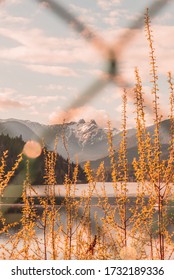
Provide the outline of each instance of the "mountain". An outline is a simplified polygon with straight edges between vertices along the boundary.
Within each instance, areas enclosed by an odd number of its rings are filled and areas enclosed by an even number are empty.
[[[6,120],[0,120],[0,134],[8,135],[11,137],[21,136],[24,141],[31,140],[36,140],[41,142],[44,137],[44,142],[48,150],[54,150],[54,142],[57,134],[58,136],[58,141],[57,152],[63,156],[63,157],[67,158],[67,154],[62,136],[64,135],[65,141],[68,147],[68,150],[71,160],[75,160],[77,154],[79,162],[89,160],[94,160],[107,155],[108,151],[107,140],[107,129],[104,129],[98,126],[94,119],[86,123],[82,118],[79,122],[72,122],[63,124],[49,125],[45,125],[25,120],[8,119]],[[116,136],[119,131],[117,129],[113,129],[113,134]]]
[[[65,148],[64,142],[65,142],[68,148],[68,152],[72,161],[75,161],[77,154],[79,162],[83,162],[88,160],[93,161],[99,160],[104,158],[108,156],[108,148],[107,129],[99,127],[97,123],[93,120],[87,122],[82,119],[77,122],[72,122],[63,124],[47,125],[29,121],[12,119],[8,119],[6,120],[0,120],[0,134],[8,135],[11,137],[21,136],[25,142],[32,139],[42,142],[42,138],[43,139],[48,150],[53,150],[56,136],[57,134],[58,138],[57,152],[65,158],[69,157]],[[162,145],[168,145],[170,140],[170,120],[166,120],[161,122],[160,129],[160,140]],[[128,150],[133,149],[129,151],[136,151],[137,142],[136,135],[136,129],[128,129],[127,134],[127,146]],[[113,145],[116,153],[118,151],[120,142],[121,140],[122,132],[115,128],[112,130],[113,136]],[[152,135],[153,135],[155,127],[154,125],[147,127],[147,131]],[[63,137],[65,140],[63,142]]]
[[[161,158],[163,159],[167,159],[169,154],[169,150],[168,150],[170,142],[170,120],[169,119],[162,121],[160,124],[160,130],[159,128],[160,134],[161,152]],[[129,174],[131,173],[132,167],[132,162],[134,158],[138,158],[138,152],[136,134],[136,130],[132,131],[128,130],[127,139],[127,157],[129,169]],[[91,166],[94,170],[95,169],[99,166],[102,161],[104,162],[106,169],[110,169],[110,160],[109,156],[108,156],[92,161],[91,162]],[[119,142],[118,138],[120,138],[120,133],[116,135],[118,137],[114,137],[113,141],[115,148],[115,157],[117,160],[118,156]],[[155,124],[147,128],[147,132],[152,136],[153,136],[155,128]],[[81,162],[81,166],[85,165]]]
[[[41,139],[40,138],[39,135],[36,134],[33,129],[31,129],[24,123],[14,119],[10,119],[6,120],[0,120],[0,134],[8,135],[12,138],[16,137],[20,137],[21,136],[23,140],[24,141],[26,142],[27,140],[32,139],[37,141]]]
[[[104,162],[106,169],[110,168],[110,160],[109,156],[105,156],[107,157],[104,157],[94,161],[91,161],[90,164],[92,169],[97,169],[101,162]],[[127,151],[127,155],[128,165],[132,165],[132,162],[134,158],[138,158],[138,150],[137,146],[133,146],[135,147],[128,148]],[[169,145],[167,144],[162,144],[161,147],[162,156],[160,157],[163,159],[167,159],[169,154],[169,149],[168,151]],[[116,151],[115,156],[116,160],[118,158],[118,154]],[[83,167],[85,162],[82,162],[81,165]]]
[[[19,137],[12,138],[8,135],[2,135],[4,134],[0,135],[0,160],[2,156],[4,151],[8,150],[8,156],[5,161],[5,173],[6,175],[8,171],[11,171],[14,165],[18,155],[22,152],[25,143],[22,139],[21,136]],[[32,182],[32,184],[37,184],[41,185],[44,184],[45,169],[44,162],[44,156],[43,151],[42,153],[39,157],[34,160],[30,159],[30,178]],[[56,174],[56,180],[58,184],[62,184],[64,181],[65,176],[68,172],[68,161],[65,159],[60,155],[59,155],[56,160],[56,166],[55,170]],[[15,172],[15,176],[13,177],[12,178],[11,183],[16,184],[22,184],[26,174],[26,164],[25,157],[24,155],[24,160],[20,163],[18,168]],[[80,182],[86,182],[86,180],[85,175],[83,170],[79,165],[78,180]],[[70,178],[72,179],[73,175],[73,171],[75,167],[75,163],[71,163],[70,166]],[[4,175],[3,176],[2,172],[1,173],[2,178]],[[48,151],[46,151],[47,155]],[[0,165],[1,167],[1,163],[0,161]],[[19,174],[20,176],[17,175]]]

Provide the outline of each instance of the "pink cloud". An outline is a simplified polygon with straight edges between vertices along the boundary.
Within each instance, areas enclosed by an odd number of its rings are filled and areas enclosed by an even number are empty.
[[[25,106],[27,105],[22,103],[11,99],[0,97],[0,106],[3,111],[3,109],[18,108],[22,108],[27,107]]]
[[[89,9],[85,8],[84,8],[74,4],[70,4],[71,10],[72,8],[73,13],[78,14],[79,14],[78,19],[82,22],[86,22],[84,23],[88,25],[88,26],[94,23],[96,19],[97,15],[96,13],[88,8]]]
[[[21,28],[23,29],[4,28],[0,28],[0,35],[11,39],[18,43],[19,45],[15,47],[7,48],[0,48],[0,58],[8,60],[16,60],[21,62],[38,63],[70,63],[83,62],[90,63],[99,57],[94,49],[83,40],[75,38],[63,38],[47,37],[42,30],[38,29],[30,29]]]
[[[15,16],[11,15],[4,10],[0,10],[0,20],[4,25],[4,23],[7,24],[26,24],[30,22],[29,18],[27,18],[20,16]]]
[[[2,97],[6,98],[8,95],[8,97],[13,95],[16,94],[17,91],[15,89],[11,88],[0,88],[0,97]]]
[[[122,1],[120,0],[112,0],[108,1],[102,0],[97,0],[97,2],[100,8],[102,8],[104,10],[108,10],[112,8],[113,8],[113,6],[118,4]]]
[[[39,88],[50,91],[60,91],[64,89],[65,87],[63,85],[55,84],[50,84],[48,85],[40,85]]]
[[[55,76],[60,76],[69,77],[69,76],[73,77],[77,77],[78,75],[75,71],[67,67],[54,66],[40,65],[28,65],[25,67],[32,71],[44,74],[47,74]]]
[[[105,23],[111,25],[112,26],[116,26],[116,25],[118,21],[118,19],[114,17],[106,17],[103,19]]]
[[[65,122],[78,121],[79,121],[79,119],[83,118],[87,121],[92,120],[90,119],[95,119],[99,126],[106,127],[109,117],[105,110],[103,109],[97,109],[91,106],[84,106],[82,107],[76,108],[66,111],[59,108],[54,112],[50,114],[49,119],[49,120],[51,124],[62,123],[65,119]]]
[[[67,99],[66,96],[62,95],[53,95],[55,96],[51,95],[45,96],[41,95],[39,96],[33,95],[29,95],[31,96],[25,96],[21,97],[21,99],[29,104],[33,104],[34,102],[34,104],[38,103],[42,105],[43,104],[45,104],[49,102],[52,102],[60,100],[65,100]]]
[[[22,0],[8,0],[6,1],[8,5],[15,4],[23,3],[22,2]]]

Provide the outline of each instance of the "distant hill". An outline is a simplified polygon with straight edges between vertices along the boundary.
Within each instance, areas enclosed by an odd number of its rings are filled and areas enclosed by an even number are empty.
[[[107,139],[107,129],[99,127],[97,123],[93,120],[87,122],[82,119],[77,122],[72,122],[63,124],[47,125],[42,124],[25,120],[10,119],[4,120],[0,119],[0,134],[2,133],[11,137],[20,136],[20,134],[22,138],[25,142],[28,140],[34,140],[41,141],[43,137],[45,144],[48,150],[54,150],[54,142],[57,134],[59,139],[57,149],[58,153],[65,158],[67,155],[62,139],[62,135],[64,135],[68,146],[68,150],[72,161],[74,161],[77,155],[80,162],[90,160],[95,160],[101,157],[106,156],[108,152]],[[119,132],[115,127],[112,132],[116,136]]]
[[[138,159],[138,150],[137,145],[136,130],[128,130],[127,137],[127,150],[128,170],[129,180],[133,180],[135,179],[134,170],[132,164],[133,159],[136,158]],[[167,159],[169,154],[170,133],[170,120],[165,120],[160,123],[160,132],[161,154],[161,158],[163,159]],[[101,158],[90,162],[91,164],[91,168],[95,170],[96,169],[97,169],[101,162],[104,162],[105,167],[106,171],[106,179],[107,181],[111,181],[111,175],[110,160],[109,156],[104,156],[106,157],[101,157]],[[118,151],[121,138],[121,133],[120,133],[113,137],[113,143],[115,150],[115,158],[117,162],[118,156]],[[147,132],[152,136],[153,136],[155,127],[154,125],[147,128]],[[81,165],[83,167],[85,162],[82,162]]]
[[[40,139],[40,137],[30,128],[23,123],[18,121],[19,120],[12,119],[10,119],[5,121],[0,120],[0,134],[9,135],[10,138],[20,137],[25,142],[29,140],[30,139],[39,141]]]
[[[82,119],[77,122],[72,122],[63,124],[47,125],[42,124],[25,120],[8,119],[6,120],[0,120],[0,134],[2,133],[11,137],[15,138],[16,136],[21,138],[24,142],[31,139],[41,142],[43,137],[46,146],[48,150],[54,150],[54,142],[57,134],[58,138],[58,143],[57,150],[58,154],[66,158],[67,155],[62,138],[63,134],[67,145],[71,160],[74,161],[77,155],[80,163],[90,160],[91,161],[97,161],[104,158],[108,156],[108,137],[107,135],[108,129],[99,127],[97,123],[93,120],[87,122]],[[169,145],[170,137],[170,120],[168,119],[161,122],[160,127],[160,141],[162,145]],[[136,129],[132,128],[127,130],[127,149],[132,149],[128,152],[130,155],[136,153],[137,140],[136,133]],[[113,145],[116,153],[118,151],[122,135],[122,132],[115,128],[112,129],[113,137]],[[152,135],[154,134],[154,125],[147,127],[147,131]]]
[[[127,156],[128,164],[131,165],[134,158],[137,158],[138,160],[138,150],[136,145],[135,147],[134,147],[127,149]],[[109,168],[110,166],[110,160],[109,156],[102,158],[95,161],[91,161],[90,163],[92,168],[95,169],[99,166],[101,162],[104,162],[106,168]],[[167,159],[169,154],[168,147],[169,149],[169,145],[167,144],[162,144],[161,147],[162,154],[161,158],[163,159]],[[115,156],[116,160],[118,158],[118,154],[116,151]],[[80,164],[83,166],[84,164],[85,163]]]
[[[134,147],[127,149],[128,170],[129,181],[135,180],[135,176],[133,167],[132,163],[134,158],[138,159],[138,150],[136,145],[135,147]],[[99,166],[101,162],[104,162],[104,164],[106,172],[106,181],[110,182],[111,180],[111,170],[110,159],[108,155],[107,157],[105,157],[95,161],[91,161],[90,164],[90,165],[93,170],[96,170]],[[165,144],[162,144],[161,147],[162,154],[161,158],[163,159],[167,159],[169,154],[168,147],[169,149],[169,145]],[[116,151],[115,155],[116,163],[118,158],[118,154]],[[82,168],[84,164],[85,163],[81,163]]]
[[[23,141],[21,136],[12,138],[7,135],[0,134],[0,157],[2,156],[3,152],[3,151],[8,150],[8,157],[7,157],[5,170],[6,172],[10,170],[14,164],[18,154],[22,152],[25,142]],[[44,157],[43,152],[39,157],[34,160],[30,160],[30,170],[32,182],[32,184],[43,184],[44,182]],[[65,174],[67,173],[68,169],[68,161],[65,159],[60,155],[58,155],[56,162],[56,175],[57,183],[61,185],[64,181]],[[20,163],[19,168],[18,168],[15,173],[15,177],[11,180],[16,184],[22,184],[24,177],[25,179],[25,174],[26,164],[25,157],[24,155],[24,160]],[[82,167],[79,166],[79,173],[78,178],[79,182],[85,182],[85,175],[83,171]],[[75,165],[74,163],[71,163],[70,167],[71,173],[71,178]]]

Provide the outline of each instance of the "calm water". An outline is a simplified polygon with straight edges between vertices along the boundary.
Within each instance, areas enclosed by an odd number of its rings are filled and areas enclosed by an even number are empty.
[[[98,203],[97,197],[102,196],[102,189],[105,187],[105,190],[112,208],[113,210],[115,207],[116,201],[114,197],[114,189],[112,183],[105,183],[105,186],[101,183],[97,183],[94,190],[92,194],[92,205],[90,211],[91,227],[93,236],[96,232],[96,221],[94,217],[97,215],[98,222],[98,226],[102,225],[101,219],[104,217],[104,212],[101,207],[97,206],[97,201]],[[15,189],[13,185],[13,190],[6,192],[6,198],[8,203],[10,201],[11,205],[7,203],[2,205],[2,202],[0,206],[6,220],[9,224],[17,221],[19,222],[22,216],[21,212],[22,208],[20,201],[15,205],[17,199],[14,195],[14,191]],[[128,183],[127,185],[129,200],[130,200],[127,209],[134,208],[135,204],[137,188],[137,183]],[[37,199],[37,195],[40,196],[44,196],[46,190],[46,186],[34,186],[32,192],[29,194]],[[76,189],[75,193],[76,197],[85,196],[87,193],[88,188],[88,184],[76,185]],[[64,185],[59,185],[55,187],[55,192],[59,202],[60,197],[64,197],[66,192]],[[65,220],[66,222],[66,211],[64,206],[57,205],[56,207],[59,208],[59,212],[61,216],[61,222],[66,229]],[[84,210],[83,204],[78,210],[77,224],[83,216]],[[37,236],[39,240],[43,240],[43,231],[36,228]],[[169,216],[172,218],[174,209],[172,204],[167,210]],[[0,235],[0,241],[2,245],[8,240],[4,235]],[[42,206],[36,205],[38,215],[42,216]],[[20,226],[10,230],[12,234],[19,232]],[[157,224],[157,211],[154,215],[154,229]],[[119,223],[119,218],[117,214],[115,214],[115,220]],[[169,232],[172,232],[174,230],[173,226],[169,228]],[[131,214],[129,210],[127,212],[127,218]],[[17,193],[20,193],[19,188]],[[146,197],[146,202],[148,199]]]
[[[6,191],[3,200],[0,205],[0,210],[4,213],[8,223],[11,223],[15,221],[19,221],[21,217],[21,212],[22,206],[20,197],[22,192],[21,186],[10,186]],[[99,217],[102,211],[95,206],[98,201],[98,197],[103,197],[103,189],[105,189],[106,194],[109,199],[109,203],[114,206],[116,202],[115,199],[115,195],[114,190],[113,183],[108,182],[104,184],[99,182],[95,186],[91,185],[92,190],[93,188],[92,197],[92,202],[93,208],[99,213]],[[39,204],[37,197],[43,197],[48,190],[48,186],[39,185],[41,186],[32,186],[33,189],[27,194],[35,198],[35,204]],[[127,208],[133,207],[136,198],[137,188],[137,183],[133,182],[129,182],[126,187],[127,187],[127,192],[130,202],[130,207]],[[64,185],[55,185],[56,205],[60,205],[66,194],[66,190]],[[87,194],[89,186],[88,184],[77,184],[75,187],[75,197],[85,197]],[[38,205],[36,205],[38,212],[42,211],[41,207]],[[117,187],[120,188],[120,184],[118,182]],[[172,213],[173,205],[170,206]],[[172,186],[173,191],[174,190],[174,186]]]

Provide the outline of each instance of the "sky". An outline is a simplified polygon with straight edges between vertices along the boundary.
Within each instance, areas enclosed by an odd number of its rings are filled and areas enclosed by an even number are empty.
[[[151,6],[153,0],[88,0],[84,1],[76,0],[53,0],[65,8],[101,38],[101,42],[90,42],[80,32],[76,32],[72,23],[68,23],[50,10],[48,5],[37,0],[0,0],[0,7],[0,119],[14,118],[39,122],[45,124],[52,124],[61,123],[64,116],[69,116],[68,121],[77,121],[83,117],[86,121],[94,118],[100,126],[105,127],[109,118],[115,128],[120,128],[121,124],[122,100],[123,88],[115,83],[109,83],[104,87],[91,99],[87,103],[71,108],[72,104],[97,80],[104,80],[108,67],[108,53],[104,48],[117,48],[120,41],[120,36],[129,30],[130,26],[144,13],[146,8]],[[169,3],[151,19],[154,41],[155,54],[157,61],[159,81],[159,101],[161,113],[165,119],[169,114],[169,86],[167,82],[167,72],[171,71],[174,77],[174,16],[174,0]],[[133,31],[132,39],[125,42],[121,47],[121,51],[117,57],[119,73],[123,79],[133,87],[135,83],[134,67],[138,67],[142,79],[143,89],[148,104],[152,104],[151,84],[148,43],[145,34],[144,26]],[[133,92],[128,89],[129,93],[128,98],[127,119],[128,127],[135,127],[135,121]],[[148,125],[153,122],[153,114],[148,109],[146,115]]]

